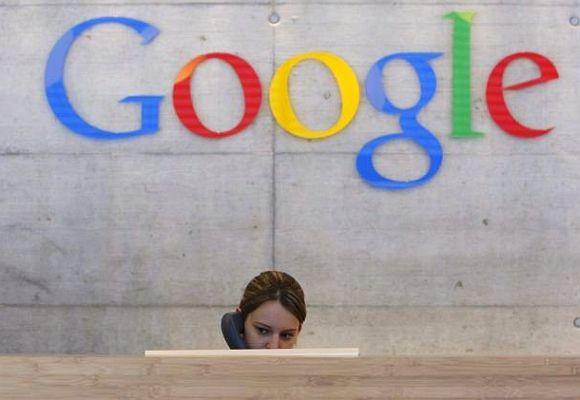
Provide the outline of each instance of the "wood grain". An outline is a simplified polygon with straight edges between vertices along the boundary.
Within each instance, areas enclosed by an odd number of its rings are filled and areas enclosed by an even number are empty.
[[[125,357],[70,356],[0,356],[0,399],[267,399],[550,399],[580,399],[580,357],[383,357],[335,358],[245,357]]]

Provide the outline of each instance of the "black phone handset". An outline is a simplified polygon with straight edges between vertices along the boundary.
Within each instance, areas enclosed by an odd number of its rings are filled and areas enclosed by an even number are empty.
[[[230,312],[223,315],[221,322],[221,327],[222,333],[230,349],[248,349],[247,345],[242,336],[244,329],[244,321],[243,316],[241,312]]]

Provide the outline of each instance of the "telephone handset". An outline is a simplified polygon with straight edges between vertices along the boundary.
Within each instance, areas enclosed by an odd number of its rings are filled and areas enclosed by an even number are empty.
[[[248,349],[247,345],[242,336],[244,329],[244,321],[243,316],[241,312],[230,312],[223,315],[221,322],[221,327],[222,333],[230,349]]]

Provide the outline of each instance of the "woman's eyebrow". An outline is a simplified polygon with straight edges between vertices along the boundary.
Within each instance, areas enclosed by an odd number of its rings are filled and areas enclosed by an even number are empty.
[[[269,329],[273,329],[268,325],[260,322],[255,321],[257,322],[255,323],[263,326]],[[289,329],[287,329],[281,332],[296,332],[297,330],[293,328]]]

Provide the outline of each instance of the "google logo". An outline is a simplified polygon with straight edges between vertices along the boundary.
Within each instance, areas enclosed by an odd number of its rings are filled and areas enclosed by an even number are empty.
[[[437,174],[443,159],[443,150],[438,138],[418,121],[419,114],[435,95],[437,87],[437,77],[430,63],[444,54],[437,52],[405,52],[387,55],[375,62],[368,71],[364,84],[367,100],[378,111],[398,117],[401,132],[382,135],[366,143],[359,152],[356,159],[357,170],[362,179],[374,187],[391,190],[407,189],[426,183]],[[316,51],[300,54],[285,61],[276,71],[270,83],[269,102],[273,116],[281,127],[294,136],[305,139],[323,139],[338,133],[346,127],[357,113],[360,101],[359,81],[353,70],[345,60],[329,52]],[[173,107],[180,121],[191,133],[212,139],[221,139],[240,133],[254,121],[261,106],[263,94],[260,79],[251,65],[241,57],[227,53],[208,53],[194,58],[181,68],[173,85]],[[143,38],[142,45],[148,45],[160,32],[152,25],[136,19],[120,17],[102,17],[85,21],[71,28],[56,42],[49,55],[45,71],[45,90],[49,105],[56,116],[69,130],[88,138],[110,140],[153,134],[159,131],[159,109],[163,96],[139,95],[125,97],[121,102],[140,104],[141,118],[139,129],[120,132],[103,130],[85,121],[75,110],[69,99],[64,83],[64,71],[67,55],[75,40],[85,31],[97,25],[111,23],[123,25],[137,32]],[[511,114],[504,96],[505,91],[519,90],[559,78],[556,68],[547,57],[533,52],[521,52],[506,56],[491,70],[486,87],[486,100],[490,116],[498,126],[508,134],[524,138],[532,138],[546,134],[554,128],[538,129],[525,126]],[[217,59],[231,66],[240,81],[244,98],[244,112],[240,121],[231,129],[221,132],[214,131],[206,127],[197,115],[191,96],[191,78],[197,67],[208,59]],[[329,128],[322,130],[312,130],[300,121],[293,109],[288,88],[290,73],[295,66],[305,60],[314,60],[325,65],[333,75],[341,95],[341,110],[337,121]],[[453,12],[446,15],[453,23],[452,138],[482,137],[482,133],[473,131],[471,121],[471,80],[470,69],[472,12]],[[421,178],[408,181],[393,180],[381,175],[374,167],[372,157],[378,147],[393,140],[409,140],[421,147],[429,157],[429,168]],[[382,80],[383,69],[394,60],[404,61],[412,67],[418,78],[420,91],[419,100],[411,107],[401,108],[392,103],[385,92]],[[519,60],[527,60],[537,65],[539,76],[527,81],[507,86],[503,84],[504,73],[511,64]]]

